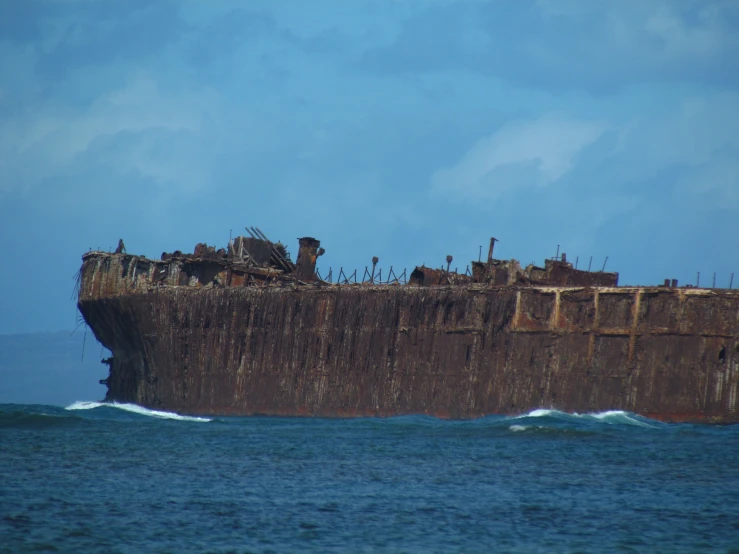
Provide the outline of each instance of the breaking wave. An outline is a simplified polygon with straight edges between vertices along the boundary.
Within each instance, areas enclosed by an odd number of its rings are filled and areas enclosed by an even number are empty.
[[[570,421],[585,420],[593,422],[599,422],[614,425],[628,425],[651,428],[656,427],[659,422],[628,412],[619,410],[611,410],[602,412],[582,414],[564,412],[552,409],[537,409],[528,413],[510,418],[516,420],[528,418],[550,418],[565,421]]]
[[[135,404],[114,402],[110,403],[103,402],[83,401],[78,401],[65,408],[67,410],[87,410],[104,407],[107,408],[114,408],[141,415],[163,419],[167,419],[183,421],[204,422],[211,422],[210,418],[191,416],[186,416],[175,413],[148,409]]]

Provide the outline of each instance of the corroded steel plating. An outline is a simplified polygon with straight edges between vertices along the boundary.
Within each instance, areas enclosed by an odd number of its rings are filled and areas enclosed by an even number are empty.
[[[670,421],[739,422],[739,291],[678,287],[673,281],[659,287],[618,287],[618,273],[579,271],[561,255],[540,267],[492,259],[493,238],[487,262],[473,262],[471,275],[450,272],[451,256],[440,269],[416,267],[406,284],[378,284],[374,277],[363,283],[334,285],[316,276],[316,259],[324,252],[316,238],[300,238],[296,264],[281,243],[272,243],[255,227],[251,237],[237,237],[222,251],[199,243],[193,254],[171,253],[157,261],[128,254],[120,247],[115,253],[91,252],[83,256],[79,285],[79,309],[98,339],[110,350],[107,399],[190,413],[343,416],[425,413],[443,417],[466,418],[496,413],[513,414],[541,407],[580,412],[622,409]]]

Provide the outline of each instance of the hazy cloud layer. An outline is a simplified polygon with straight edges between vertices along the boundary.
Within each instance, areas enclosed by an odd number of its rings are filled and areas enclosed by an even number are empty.
[[[604,133],[606,127],[601,123],[576,121],[553,115],[548,115],[536,120],[506,125],[492,135],[477,142],[454,167],[440,170],[432,177],[435,190],[457,198],[464,197],[476,200],[496,198],[501,192],[511,189],[525,187],[540,187],[555,183],[569,173],[573,166],[576,156],[586,147]]]
[[[517,2],[456,2],[432,7],[405,20],[397,38],[392,44],[371,50],[363,57],[367,66],[379,72],[410,73],[464,69],[502,78],[516,84],[553,89],[584,89],[597,93],[610,92],[627,85],[664,81],[677,83],[692,82],[734,87],[739,83],[739,75],[733,70],[739,49],[739,38],[735,31],[739,18],[739,4],[730,0],[713,2],[656,0],[618,3],[521,0]]]
[[[739,96],[737,76],[739,5],[734,2],[636,2],[405,0],[401,2],[306,2],[26,0],[0,3],[0,245],[18,269],[0,275],[2,290],[12,290],[0,315],[0,333],[70,328],[74,325],[75,305],[69,299],[80,254],[90,248],[109,248],[122,236],[131,250],[156,257],[164,250],[188,250],[202,240],[224,245],[230,232],[252,223],[294,247],[296,236],[317,235],[328,251],[321,264],[362,269],[375,254],[383,267],[441,263],[449,252],[463,269],[489,235],[500,237],[499,255],[539,261],[561,244],[571,257],[605,259],[629,282],[655,282],[666,277],[693,279],[696,271],[727,276],[739,268],[734,238],[739,235]]]

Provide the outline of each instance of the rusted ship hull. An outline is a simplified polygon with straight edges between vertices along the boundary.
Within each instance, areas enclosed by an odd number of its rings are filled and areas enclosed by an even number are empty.
[[[147,262],[137,278],[134,256],[98,253],[84,258],[78,307],[96,336],[112,353],[107,399],[192,414],[263,414],[305,416],[386,416],[402,414],[427,414],[448,418],[470,418],[493,414],[517,414],[543,407],[578,413],[626,410],[662,420],[728,423],[739,421],[739,295],[736,291],[655,287],[551,286],[489,285],[477,284],[425,286],[293,284],[275,286],[184,286],[172,261]],[[235,279],[232,268],[219,273],[228,285]],[[168,282],[156,281],[164,273]]]

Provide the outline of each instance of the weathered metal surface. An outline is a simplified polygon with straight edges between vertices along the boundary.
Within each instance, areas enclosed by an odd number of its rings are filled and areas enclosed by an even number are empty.
[[[266,268],[241,259],[174,256],[162,261],[124,254],[90,253],[83,257],[78,308],[97,337],[112,353],[107,399],[190,413],[340,416],[424,413],[442,417],[465,418],[497,413],[520,413],[539,407],[581,412],[622,409],[669,421],[739,422],[739,292],[690,288],[532,285],[530,267],[508,282],[516,264],[507,262],[506,284],[496,285],[495,271],[483,272],[483,283],[424,287],[427,274],[439,283],[438,270],[422,269],[423,282],[407,286],[299,284],[300,280],[267,264]],[[543,269],[559,277],[557,262]]]
[[[618,285],[618,273],[584,271],[576,269],[563,256],[563,260],[546,260],[544,268],[532,265],[523,269],[517,260],[501,260],[489,259],[488,263],[478,262],[472,262],[472,280],[476,283],[484,283],[491,285],[527,284],[536,285],[577,286],[599,286],[614,287]]]
[[[564,260],[546,260],[544,269],[532,266],[526,269],[526,277],[531,283],[565,286],[593,286],[614,287],[618,285],[618,273],[612,273],[600,271],[594,272],[579,270],[572,267],[572,265]]]
[[[323,253],[323,249],[320,249],[320,241],[310,237],[299,238],[299,250],[296,265],[296,274],[299,279],[306,282],[311,282],[315,280],[316,276],[315,272],[317,259]]]
[[[419,266],[414,269],[409,278],[408,285],[428,286],[449,285],[464,285],[469,284],[473,281],[471,277],[446,270],[429,268],[424,266]]]

